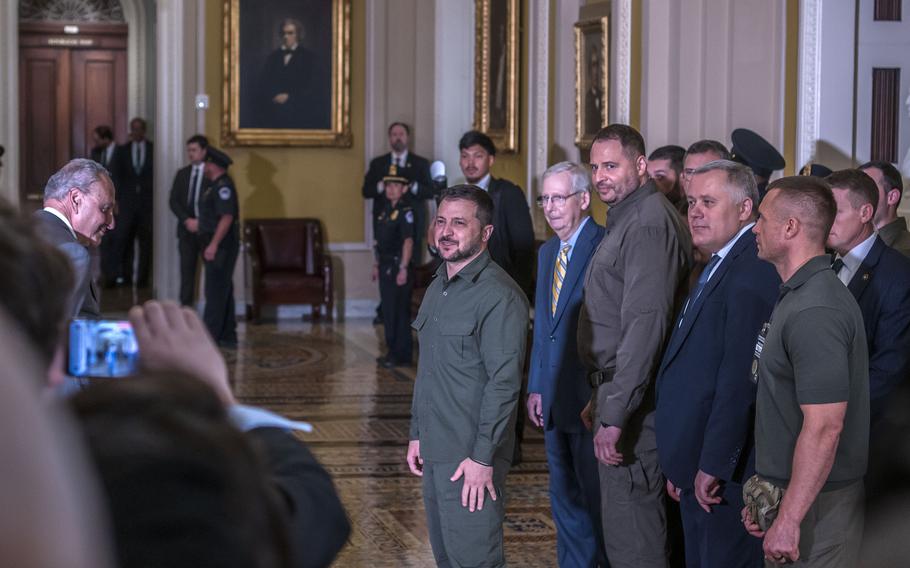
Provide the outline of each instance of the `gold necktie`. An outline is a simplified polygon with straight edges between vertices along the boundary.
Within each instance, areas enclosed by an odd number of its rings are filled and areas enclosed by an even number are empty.
[[[552,289],[551,314],[555,315],[558,303],[559,296],[566,273],[568,261],[568,255],[571,245],[565,244],[561,249],[556,262],[554,270]]]

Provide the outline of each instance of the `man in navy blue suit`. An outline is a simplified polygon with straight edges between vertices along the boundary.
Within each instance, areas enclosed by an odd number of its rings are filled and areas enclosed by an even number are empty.
[[[679,501],[685,538],[686,565],[691,568],[724,567],[755,567],[763,565],[762,542],[747,534],[741,525],[742,483],[754,473],[752,438],[756,389],[749,376],[757,335],[771,312],[781,282],[772,265],[758,258],[755,237],[750,230],[754,224],[758,194],[755,178],[747,167],[727,160],[715,160],[700,167],[692,174],[687,191],[689,225],[694,246],[712,255],[677,319],[658,372],[656,419],[657,448],[660,465],[666,477],[668,495]]]
[[[576,335],[583,288],[583,274],[605,230],[588,216],[591,183],[588,171],[576,163],[562,162],[550,167],[543,175],[542,189],[537,201],[555,234],[539,250],[535,305],[534,335],[529,379],[528,414],[532,423],[545,430],[545,443],[550,476],[551,509],[557,528],[557,554],[560,567],[593,568],[606,565],[600,516],[600,492],[597,463],[593,448],[593,434],[582,422],[580,414],[591,397],[592,390],[586,378],[586,372],[577,355]]]
[[[847,286],[859,304],[863,317],[869,356],[870,405],[871,422],[874,427],[884,413],[889,393],[910,375],[910,260],[886,244],[875,231],[873,224],[877,207],[888,205],[879,202],[880,193],[873,179],[860,170],[841,170],[830,175],[827,180],[831,186],[837,205],[837,214],[828,238],[828,245],[836,254],[833,266],[842,282]]]

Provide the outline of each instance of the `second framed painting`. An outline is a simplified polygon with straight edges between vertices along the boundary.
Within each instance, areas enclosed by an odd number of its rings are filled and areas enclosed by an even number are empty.
[[[321,146],[351,146],[350,109],[350,40],[351,0],[224,0],[224,106],[222,138],[226,145]]]
[[[575,46],[576,68],[575,79],[576,101],[576,115],[575,144],[580,148],[589,148],[597,131],[607,123],[609,111],[609,16],[575,23]]]
[[[519,36],[520,4],[519,0],[475,0],[476,37],[475,42],[475,101],[474,128],[488,134],[498,149],[507,152],[518,151],[519,61]]]

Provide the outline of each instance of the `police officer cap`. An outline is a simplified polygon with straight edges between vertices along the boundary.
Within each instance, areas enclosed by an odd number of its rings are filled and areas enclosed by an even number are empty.
[[[226,169],[233,163],[232,159],[224,152],[210,145],[206,149],[206,160]]]
[[[825,178],[833,173],[831,169],[821,164],[809,162],[802,169],[799,175],[804,176],[812,176],[821,178]]]
[[[383,178],[383,182],[387,183],[390,182],[396,182],[407,185],[410,183],[410,179],[406,176],[404,171],[395,164],[391,164],[388,172]]]
[[[738,128],[731,134],[732,144],[731,152],[733,160],[748,166],[752,169],[755,175],[769,178],[773,172],[784,168],[786,164],[784,158],[771,144],[758,134],[748,129]]]

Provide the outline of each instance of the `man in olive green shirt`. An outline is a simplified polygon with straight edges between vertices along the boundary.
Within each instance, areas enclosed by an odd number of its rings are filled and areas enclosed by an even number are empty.
[[[588,370],[593,393],[594,452],[599,462],[602,520],[607,558],[613,568],[664,568],[668,565],[666,535],[665,484],[658,463],[654,425],[654,379],[677,307],[683,300],[691,262],[691,238],[676,210],[649,179],[643,138],[634,128],[614,123],[596,134],[590,154],[593,181],[600,199],[609,205],[604,237],[589,262],[584,282],[584,301],[579,315],[578,344],[580,357]]]
[[[516,417],[528,328],[529,312],[525,294],[500,266],[492,261],[486,247],[492,232],[493,203],[488,193],[473,185],[460,185],[443,190],[433,230],[434,239],[444,263],[439,267],[412,326],[418,333],[420,354],[412,404],[407,462],[411,472],[423,478],[423,491],[429,537],[437,564],[444,567],[480,566],[496,567],[505,565],[503,548],[504,482],[513,453]]]
[[[903,190],[903,181],[900,173],[892,164],[882,161],[874,161],[863,164],[858,168],[871,177],[875,182],[879,192],[879,198],[873,221],[876,231],[885,244],[893,248],[905,256],[910,257],[910,236],[906,219],[897,215],[897,210],[901,201]]]
[[[759,209],[760,217],[754,228],[759,257],[774,265],[783,282],[776,307],[758,337],[752,378],[758,382],[755,426],[756,472],[759,477],[785,490],[776,518],[764,534],[745,507],[742,517],[747,531],[762,538],[766,564],[794,563],[809,567],[856,567],[863,524],[863,479],[866,469],[869,435],[869,389],[867,349],[862,314],[850,291],[838,280],[824,247],[838,208],[829,186],[819,178],[796,176],[773,181]]]

